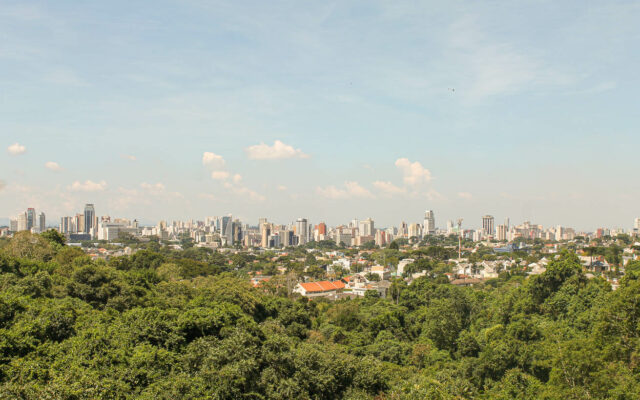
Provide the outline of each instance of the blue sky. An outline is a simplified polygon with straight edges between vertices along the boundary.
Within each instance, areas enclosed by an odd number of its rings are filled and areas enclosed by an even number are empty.
[[[9,217],[31,205],[53,218],[79,211],[85,202],[94,202],[98,213],[153,221],[232,213],[254,224],[261,215],[283,224],[300,216],[333,224],[371,216],[382,226],[421,221],[424,209],[434,209],[439,227],[448,219],[464,217],[466,227],[478,226],[483,213],[517,222],[527,219],[544,225],[559,224],[590,230],[603,226],[628,228],[640,213],[640,182],[638,178],[640,59],[640,3],[633,1],[522,1],[514,2],[342,1],[338,2],[276,1],[30,2],[0,1],[0,142],[0,217]]]

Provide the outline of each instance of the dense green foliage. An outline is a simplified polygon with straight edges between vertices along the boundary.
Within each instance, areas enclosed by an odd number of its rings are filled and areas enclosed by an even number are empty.
[[[464,399],[639,399],[640,391],[640,267],[634,264],[618,290],[612,291],[608,283],[598,278],[587,280],[574,253],[565,253],[550,263],[545,273],[534,277],[506,276],[481,287],[455,287],[440,277],[422,277],[409,285],[395,282],[390,300],[368,295],[361,299],[332,302],[290,298],[253,288],[237,269],[252,261],[250,254],[225,255],[192,247],[179,252],[142,250],[130,256],[94,261],[53,234],[17,234],[0,248],[0,398],[37,399],[239,399]],[[431,259],[426,264],[434,268],[441,255],[432,250]]]

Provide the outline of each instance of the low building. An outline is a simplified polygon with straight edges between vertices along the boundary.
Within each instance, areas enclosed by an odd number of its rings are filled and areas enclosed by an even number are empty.
[[[298,283],[292,292],[298,293],[305,297],[313,298],[314,297],[329,297],[334,296],[339,293],[343,291],[346,286],[344,282],[340,281],[320,281],[316,282]]]

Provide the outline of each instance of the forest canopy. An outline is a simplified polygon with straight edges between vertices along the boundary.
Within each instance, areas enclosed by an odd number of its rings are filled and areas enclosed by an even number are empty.
[[[491,284],[461,288],[435,276],[426,276],[395,287],[395,295],[385,299],[374,295],[332,302],[306,299],[251,286],[247,275],[232,267],[250,263],[252,255],[229,255],[192,248],[179,251],[140,250],[132,255],[94,261],[80,249],[66,246],[63,238],[50,233],[39,235],[21,233],[0,244],[0,398],[37,399],[426,399],[640,399],[640,267],[632,265],[616,291],[602,278],[587,279],[575,253],[565,252],[554,257],[543,274],[525,278],[503,274]]]

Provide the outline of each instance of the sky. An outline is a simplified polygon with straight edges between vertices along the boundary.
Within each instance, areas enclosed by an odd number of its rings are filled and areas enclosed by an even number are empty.
[[[81,211],[85,203],[95,203],[97,214],[138,219],[147,222],[232,214],[254,226],[260,216],[281,224],[303,217],[332,225],[372,217],[380,227],[422,221],[425,210],[434,209],[437,227],[462,217],[467,228],[480,226],[482,214],[495,215],[497,223],[508,217],[512,224],[527,220],[544,226],[563,225],[591,232],[600,226],[630,228],[640,213],[639,151],[640,145],[640,2],[634,1],[303,1],[242,1],[166,0],[101,2],[0,0],[0,218],[10,218],[30,206],[46,213],[50,223]]]

